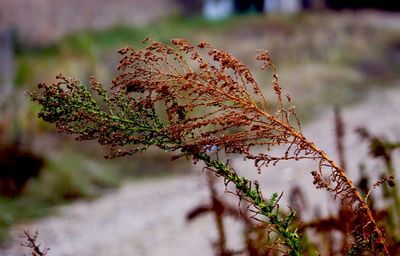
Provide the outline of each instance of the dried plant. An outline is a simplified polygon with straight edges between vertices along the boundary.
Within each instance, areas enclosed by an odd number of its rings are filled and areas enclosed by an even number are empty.
[[[345,148],[344,144],[345,136],[345,125],[343,120],[342,113],[340,107],[336,106],[334,110],[335,129],[336,147],[339,158],[339,163],[342,169],[345,170],[347,169],[346,161],[345,156]]]
[[[213,244],[214,251],[216,256],[229,256],[238,255],[239,253],[227,248],[226,231],[224,220],[224,217],[229,216],[236,218],[240,220],[241,215],[236,207],[233,207],[227,203],[221,198],[218,195],[217,190],[215,186],[216,181],[216,177],[210,173],[208,173],[208,188],[210,193],[211,203],[198,205],[189,212],[186,217],[189,222],[199,217],[204,214],[208,213],[212,213],[214,218],[214,222],[217,230],[218,238]]]
[[[275,68],[267,51],[260,51],[256,59],[262,63],[262,68],[272,70],[272,85],[277,100],[273,104],[267,101],[248,68],[238,60],[226,52],[212,48],[208,43],[200,43],[196,48],[183,39],[172,40],[172,46],[146,40],[147,47],[140,51],[129,47],[121,50],[122,57],[118,69],[120,73],[113,81],[110,94],[95,80],[91,79],[91,88],[103,99],[103,105],[96,100],[85,86],[76,80],[58,76],[58,82],[51,84],[41,83],[39,87],[40,91],[31,94],[32,99],[43,106],[39,116],[46,121],[54,123],[59,130],[77,135],[76,140],[97,140],[100,144],[109,146],[108,158],[129,155],[145,150],[151,146],[156,146],[164,150],[176,153],[176,157],[191,157],[195,162],[203,161],[209,169],[225,179],[225,183],[233,183],[238,196],[253,205],[255,214],[266,216],[266,225],[277,233],[279,238],[277,242],[287,248],[287,255],[300,255],[299,235],[289,227],[293,212],[286,219],[280,216],[276,199],[264,200],[258,185],[251,182],[246,177],[240,177],[228,163],[213,159],[207,152],[214,150],[227,156],[240,155],[246,160],[254,161],[255,167],[259,170],[282,161],[309,159],[316,161],[319,167],[312,171],[315,187],[326,189],[334,194],[345,205],[349,206],[353,217],[349,221],[355,241],[355,247],[360,254],[365,253],[372,255],[388,254],[381,230],[377,227],[370,210],[358,191],[342,169],[311,141],[304,137],[290,97],[283,94]],[[283,148],[282,154],[274,155],[269,150],[273,147]]]
[[[365,127],[360,127],[355,130],[362,139],[368,142],[369,146],[369,153],[372,157],[383,160],[385,167],[385,172],[381,175],[381,179],[374,183],[372,187],[368,192],[366,198],[367,200],[374,188],[382,186],[384,199],[387,205],[388,216],[387,221],[390,228],[389,232],[391,237],[395,238],[394,240],[400,241],[400,196],[398,186],[395,186],[396,181],[395,176],[396,173],[393,158],[394,151],[400,149],[400,143],[390,141],[382,137],[371,134]]]
[[[399,195],[395,189],[395,180],[394,176],[383,176],[370,187],[370,180],[362,163],[359,170],[360,172],[360,178],[357,184],[358,189],[365,195],[365,200],[368,204],[376,221],[380,227],[386,231],[385,238],[387,243],[387,247],[390,255],[398,255],[400,252],[400,241],[397,235],[398,230],[396,221],[398,214],[395,210],[396,208],[396,197]],[[338,214],[325,217],[316,217],[311,221],[299,224],[299,231],[307,237],[306,231],[312,231],[323,239],[317,243],[303,239],[304,247],[308,247],[309,252],[315,247],[321,250],[325,250],[323,255],[360,255],[355,246],[348,253],[349,243],[353,239],[350,235],[351,228],[350,223],[343,222],[343,219],[350,219],[353,213],[344,205],[340,205],[338,209]],[[394,143],[382,138],[371,135],[367,129],[362,127],[356,129],[356,132],[365,140],[369,143],[370,155],[377,158],[381,158],[385,161],[386,167],[386,175],[395,169],[391,161],[393,151],[398,148],[399,143]],[[345,125],[340,111],[336,107],[334,116],[335,124],[335,134],[337,150],[341,164],[341,166],[345,166],[345,150],[344,143]],[[291,205],[297,212],[298,217],[307,207],[306,203],[302,198],[303,192],[300,187],[292,187],[290,195],[290,201]],[[375,206],[371,193],[379,187],[383,187],[383,197],[379,198],[380,203],[384,202],[384,208]],[[372,171],[376,172],[376,169]]]
[[[253,256],[270,255],[278,255],[279,249],[274,247],[279,247],[276,242],[276,236],[274,232],[270,232],[256,219],[252,215],[250,211],[241,211],[242,208],[246,209],[248,205],[240,207],[233,206],[220,195],[218,193],[216,186],[217,178],[210,171],[208,174],[208,187],[210,192],[211,202],[206,204],[201,204],[192,209],[187,215],[187,220],[192,221],[196,218],[200,217],[205,214],[210,213],[214,215],[214,222],[217,230],[218,238],[213,244],[214,252],[214,256],[222,256],[245,255]],[[225,217],[229,217],[243,224],[243,229],[241,233],[243,233],[244,243],[243,248],[234,250],[227,247],[226,225],[224,221]],[[274,199],[277,196],[273,196]]]
[[[378,181],[373,184],[371,189],[370,189],[365,197],[366,202],[368,199],[368,198],[373,190],[385,184],[388,184],[388,186],[393,187],[395,186],[394,180],[394,176],[388,176],[390,177],[383,176],[383,177],[378,180]]]
[[[48,255],[49,248],[47,248],[41,249],[41,244],[37,242],[38,235],[38,231],[36,231],[33,235],[28,232],[29,231],[24,231],[23,236],[25,237],[26,241],[27,242],[22,243],[22,246],[29,248],[32,256],[44,256]]]

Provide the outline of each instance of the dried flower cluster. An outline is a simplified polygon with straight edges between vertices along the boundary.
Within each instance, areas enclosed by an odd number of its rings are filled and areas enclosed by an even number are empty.
[[[351,225],[356,247],[359,253],[367,253],[372,255],[387,254],[384,238],[376,224],[369,208],[345,172],[311,141],[303,136],[289,96],[284,96],[273,64],[270,57],[266,51],[261,51],[256,58],[262,63],[262,68],[273,70],[272,85],[277,100],[271,104],[263,95],[261,89],[246,66],[228,53],[211,47],[208,43],[200,43],[196,48],[183,39],[172,40],[172,46],[146,40],[147,46],[142,50],[127,48],[120,50],[122,57],[118,69],[121,73],[114,79],[110,94],[92,78],[91,87],[102,98],[102,102],[97,102],[87,88],[75,80],[59,76],[59,82],[52,84],[39,84],[40,91],[31,95],[33,100],[42,105],[42,110],[39,115],[46,121],[55,123],[59,130],[77,135],[78,140],[98,140],[99,144],[108,145],[110,149],[108,157],[130,155],[144,150],[153,145],[165,150],[177,153],[175,157],[184,156],[191,157],[196,161],[204,161],[208,168],[224,178],[226,182],[234,184],[240,197],[249,201],[255,208],[256,213],[266,216],[280,237],[283,244],[289,248],[289,255],[299,255],[300,251],[298,234],[288,228],[293,213],[286,219],[280,217],[274,200],[264,200],[257,184],[253,184],[243,177],[238,176],[234,170],[225,163],[213,159],[207,154],[212,149],[225,155],[240,154],[244,159],[253,161],[259,171],[264,167],[286,160],[312,159],[318,162],[318,168],[312,171],[315,186],[332,192],[353,214],[354,218],[348,221]],[[284,149],[282,155],[271,155],[269,149],[277,146]]]

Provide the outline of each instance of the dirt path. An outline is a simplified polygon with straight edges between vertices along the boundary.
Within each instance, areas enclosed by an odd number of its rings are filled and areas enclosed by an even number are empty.
[[[97,256],[116,255],[120,256],[151,255],[163,256],[172,255],[211,255],[210,242],[216,237],[211,216],[201,217],[190,223],[185,222],[185,214],[197,204],[208,201],[208,195],[203,176],[193,174],[189,176],[125,184],[118,190],[92,202],[79,202],[60,208],[55,215],[32,223],[16,227],[12,230],[13,240],[8,241],[8,248],[0,250],[0,256],[14,256],[25,255],[19,243],[22,229],[39,231],[42,244],[51,248],[49,256],[70,256],[74,255]],[[356,106],[350,107],[344,111],[344,118],[349,132],[359,125],[368,127],[372,132],[400,140],[400,109],[399,105],[400,89],[393,89],[382,93],[371,94],[368,100]],[[266,193],[285,191],[285,195],[289,194],[288,188],[297,184],[309,195],[310,211],[317,210],[326,213],[334,209],[332,202],[326,194],[317,191],[311,186],[310,163],[285,163],[274,170],[269,170],[260,175],[255,175],[251,164],[236,159],[234,163],[237,168],[260,181]],[[323,116],[303,128],[305,135],[311,138],[330,155],[335,155],[333,139],[332,113]],[[348,165],[352,177],[356,176],[354,171],[368,151],[352,131],[346,139]],[[228,239],[232,247],[240,246],[240,237],[230,234],[238,234],[238,225],[231,224]],[[369,170],[380,165],[376,163],[368,163]],[[288,198],[284,198],[280,206],[284,207]]]

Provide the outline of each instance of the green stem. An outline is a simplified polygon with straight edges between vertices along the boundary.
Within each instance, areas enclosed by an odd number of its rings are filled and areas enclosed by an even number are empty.
[[[393,234],[396,239],[399,240],[400,238],[399,232],[400,220],[400,201],[399,192],[397,186],[393,186],[391,189],[386,183],[383,188],[384,190],[385,195],[391,196],[393,201],[393,205],[389,205],[388,207],[389,217],[388,219],[391,224],[394,228],[393,230],[394,234]],[[386,169],[389,176],[395,176],[395,170],[391,156],[390,156],[385,159]]]
[[[279,215],[279,213],[276,209],[276,200],[267,201],[263,199],[260,191],[257,186],[253,188],[249,181],[245,177],[241,177],[234,172],[233,169],[224,163],[213,159],[208,154],[196,154],[195,158],[201,160],[209,167],[214,169],[217,174],[222,176],[226,181],[231,182],[235,185],[236,189],[240,192],[240,196],[250,201],[253,206],[258,209],[260,214],[268,218],[270,223],[275,227],[276,231],[282,238],[285,244],[290,250],[288,255],[293,256],[300,256],[301,247],[300,244],[300,238],[296,230],[292,232],[289,228],[290,221],[294,215],[293,211],[288,218],[283,219]]]

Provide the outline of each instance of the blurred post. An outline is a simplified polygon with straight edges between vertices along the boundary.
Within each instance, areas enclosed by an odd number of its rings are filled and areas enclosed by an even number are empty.
[[[15,74],[14,51],[14,34],[12,29],[8,28],[0,31],[0,105],[3,104],[3,100],[7,98],[7,96],[11,94],[13,89],[13,85]]]
[[[190,17],[200,15],[202,8],[202,6],[203,4],[201,0],[177,0],[178,4],[181,6],[183,13],[182,13],[184,17]]]
[[[304,9],[317,11],[324,10],[329,6],[330,6],[330,2],[334,2],[331,0],[303,0],[303,7]]]

